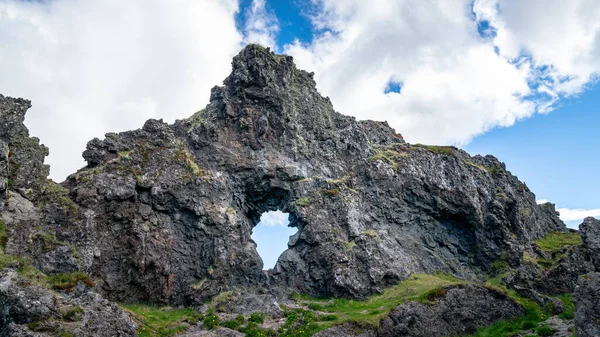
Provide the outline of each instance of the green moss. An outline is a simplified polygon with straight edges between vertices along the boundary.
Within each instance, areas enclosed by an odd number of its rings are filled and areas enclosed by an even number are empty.
[[[92,288],[94,284],[88,276],[87,274],[80,272],[74,272],[72,273],[63,273],[50,276],[46,279],[51,288],[55,290],[59,290],[72,291],[80,280],[82,282],[87,286]]]
[[[296,205],[304,207],[305,206],[309,206],[310,204],[310,199],[307,197],[302,197],[296,200]]]
[[[452,155],[454,152],[454,148],[450,146],[440,146],[430,145],[416,144],[415,146],[421,147],[427,149],[427,150],[436,154],[445,155]]]
[[[538,336],[551,336],[555,334],[558,330],[548,327],[550,326],[544,325],[536,329],[535,330]]]
[[[464,162],[469,165],[485,172],[487,172],[487,171],[486,167],[480,164],[475,163],[467,159],[464,159]]]
[[[67,244],[57,239],[55,232],[37,232],[32,235],[32,240],[41,242],[44,252],[55,250],[57,246],[66,246]]]
[[[572,294],[562,294],[564,295],[559,295],[558,298],[563,302],[564,310],[559,316],[562,319],[572,319],[574,318],[575,308],[573,296]]]
[[[535,241],[542,250],[549,252],[554,252],[562,250],[569,247],[582,244],[582,240],[579,234],[575,232],[551,232],[542,239]]]
[[[237,303],[238,298],[236,293],[232,291],[228,291],[226,292],[222,292],[212,299],[211,304],[212,308],[216,309],[217,311],[222,312],[226,311],[228,307],[235,304],[236,301]]]
[[[495,175],[502,170],[500,166],[494,165],[488,168],[488,172],[493,176]]]
[[[424,295],[446,286],[464,283],[464,282],[452,276],[441,274],[413,274],[410,278],[384,290],[382,294],[369,297],[364,300],[356,300],[337,298],[332,299],[314,298],[303,295],[295,295],[294,299],[304,305],[329,314],[335,315],[337,319],[327,322],[338,324],[349,321],[360,322],[375,326],[378,325],[380,320],[396,307],[401,304],[408,301],[415,301],[427,299],[430,295]]]
[[[374,238],[378,236],[377,231],[373,230],[366,230],[362,232],[361,235],[364,235],[369,237]]]
[[[351,242],[346,242],[346,251],[350,251],[356,246],[356,242],[354,241],[349,241]]]
[[[430,290],[419,296],[417,300],[419,302],[429,304],[433,303],[436,299],[444,297],[447,293],[447,289],[444,287],[437,287],[435,288]]]
[[[4,253],[5,252],[8,241],[8,238],[7,229],[5,225],[1,219],[0,220],[0,247],[1,253]]]
[[[73,202],[69,196],[69,191],[62,186],[49,179],[48,179],[45,184],[41,202],[40,204],[42,207],[48,204],[54,204],[76,216],[79,212],[79,206]]]
[[[497,260],[492,264],[492,268],[497,272],[503,272],[508,270],[509,268],[507,261],[503,260]]]
[[[398,165],[395,159],[397,156],[401,156],[398,152],[390,149],[381,150],[377,149],[375,149],[376,154],[375,155],[368,158],[367,159],[368,162],[373,162],[379,160],[386,162],[396,171],[398,170]]]
[[[196,290],[201,289],[203,285],[206,281],[206,278],[204,278],[199,281],[195,283],[190,285],[191,288]]]
[[[169,307],[162,307],[139,304],[132,304],[128,305],[120,305],[123,309],[130,313],[138,324],[138,336],[143,337],[173,336],[184,331],[189,324],[195,324],[202,319],[201,315],[192,308],[176,309]]]
[[[77,306],[77,307],[70,308],[66,311],[63,314],[63,319],[65,320],[72,321],[76,321],[80,320],[83,312],[83,310],[81,307]]]

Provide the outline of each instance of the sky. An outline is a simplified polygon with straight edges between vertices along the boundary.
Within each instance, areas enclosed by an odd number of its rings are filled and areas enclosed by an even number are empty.
[[[247,43],[258,43],[292,56],[299,68],[314,72],[319,91],[331,99],[337,111],[363,119],[386,120],[410,142],[460,146],[472,154],[494,154],[536,194],[537,200],[554,202],[568,225],[576,227],[586,215],[600,217],[599,138],[596,126],[600,124],[600,2],[593,0],[431,0],[127,0],[0,0],[0,94],[31,99],[34,103],[25,120],[31,132],[50,148],[51,177],[59,182],[85,164],[80,155],[89,139],[113,132],[139,128],[147,118],[162,118],[168,122],[187,117],[207,104],[211,87],[220,84],[230,71],[231,58]],[[287,222],[280,215],[278,225],[266,226],[266,239]]]

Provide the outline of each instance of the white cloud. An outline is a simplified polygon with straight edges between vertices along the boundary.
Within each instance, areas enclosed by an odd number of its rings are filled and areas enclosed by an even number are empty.
[[[600,69],[600,37],[600,3],[596,1],[555,1],[545,9],[547,1],[476,1],[472,8],[470,0],[454,1],[370,0],[312,0],[318,11],[313,18],[314,28],[326,30],[310,44],[295,43],[284,47],[301,67],[315,72],[316,81],[322,93],[331,97],[333,104],[339,111],[365,119],[386,120],[411,142],[466,144],[475,136],[497,126],[508,126],[537,112],[548,112],[559,97],[580,92]],[[389,79],[403,82],[401,94],[383,92]],[[477,21],[489,20],[492,27],[483,38],[477,31]],[[529,58],[517,56],[529,53]]]
[[[588,217],[600,217],[600,209],[589,209],[591,210],[579,209],[557,208],[557,210],[560,214],[561,220],[566,221],[573,221],[582,220]]]
[[[87,141],[94,137],[102,137],[107,132],[139,128],[147,118],[163,118],[167,121],[187,117],[204,106],[208,101],[211,87],[220,83],[230,72],[231,59],[242,47],[243,37],[235,28],[234,15],[238,8],[237,0],[207,0],[197,1],[175,0],[109,0],[103,1],[85,0],[34,1],[0,0],[0,94],[32,99],[33,107],[28,113],[26,122],[32,134],[39,137],[50,149],[51,176],[59,181],[85,164],[80,157]]]
[[[257,43],[269,47],[275,50],[277,49],[276,42],[277,33],[279,32],[279,27],[277,18],[274,13],[267,10],[265,0],[253,0],[253,3],[251,4],[247,15],[244,31],[245,35],[244,41],[247,43]]]
[[[278,227],[276,226],[286,227],[290,221],[288,219],[289,215],[278,210],[276,211],[270,211],[265,213],[261,215],[261,218],[259,224],[270,227]]]

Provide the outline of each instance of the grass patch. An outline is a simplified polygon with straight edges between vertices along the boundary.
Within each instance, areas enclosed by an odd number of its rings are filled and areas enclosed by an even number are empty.
[[[3,252],[0,252],[0,270],[8,267],[16,269],[19,276],[33,283],[43,286],[47,285],[46,275],[44,274],[36,268],[32,266],[31,262],[28,258],[24,258],[11,255],[4,254]]]
[[[87,287],[92,287],[95,285],[88,276],[87,274],[80,272],[74,272],[72,273],[63,273],[54,275],[47,277],[47,281],[50,287],[54,290],[64,290],[68,292],[72,291],[76,286],[79,281],[83,282]]]
[[[554,252],[562,250],[569,247],[582,244],[582,240],[579,234],[575,232],[551,232],[542,239],[535,241],[542,250],[549,252]]]
[[[452,155],[454,150],[453,147],[447,146],[424,145],[422,144],[414,144],[417,146],[427,149],[427,150],[436,154],[445,155]]]
[[[172,336],[181,332],[186,329],[187,324],[195,324],[203,317],[192,308],[179,309],[175,309],[168,307],[159,307],[140,304],[133,304],[131,305],[120,305],[123,309],[130,313],[139,324],[138,336],[143,337],[168,336]]]
[[[248,320],[248,322],[252,322],[260,324],[264,323],[264,314],[260,312],[256,312],[249,315]]]
[[[55,232],[38,232],[32,235],[32,240],[41,242],[44,252],[52,251],[58,246],[66,246],[67,244],[57,239]]]
[[[493,176],[497,175],[496,174],[502,170],[500,166],[496,165],[493,165],[487,169],[489,173]]]
[[[310,204],[310,199],[307,197],[302,197],[298,199],[297,198],[296,202],[295,202],[297,206],[309,206]]]
[[[562,301],[564,306],[564,310],[559,316],[562,320],[568,319],[572,319],[574,318],[575,308],[574,302],[572,294],[563,294],[563,295],[556,296]]]
[[[375,155],[368,158],[366,159],[370,163],[379,160],[386,162],[395,170],[393,171],[397,171],[398,167],[398,165],[394,158],[400,155],[397,151],[392,150],[388,149],[384,150],[379,150],[375,149]]]
[[[8,242],[8,238],[7,229],[5,225],[1,219],[0,220],[0,249],[2,253],[4,253],[6,249],[6,246]]]
[[[513,336],[523,331],[530,330],[538,326],[538,324],[548,318],[535,303],[526,300],[521,302],[524,307],[526,312],[524,316],[519,317],[512,320],[499,321],[489,326],[481,328],[474,333],[464,337],[506,337]]]
[[[372,325],[377,326],[382,318],[388,315],[391,310],[403,303],[409,301],[424,301],[424,294],[431,292],[446,286],[464,283],[464,282],[452,276],[440,273],[438,274],[413,274],[410,278],[384,290],[382,294],[369,297],[365,300],[356,300],[339,298],[331,299],[326,299],[314,298],[303,295],[298,295],[294,296],[295,300],[311,308],[336,316],[336,319],[327,322],[334,322],[337,324],[349,321],[365,323]]]

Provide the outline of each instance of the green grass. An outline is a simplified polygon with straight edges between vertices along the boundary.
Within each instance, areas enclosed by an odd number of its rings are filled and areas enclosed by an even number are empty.
[[[8,242],[8,238],[7,229],[5,225],[1,219],[0,220],[0,249],[2,253],[4,253],[6,249],[6,246]]]
[[[563,303],[565,310],[558,316],[562,319],[572,319],[574,318],[575,308],[574,302],[572,294],[565,294],[557,296]]]
[[[474,333],[464,337],[506,337],[513,336],[520,332],[530,330],[538,326],[538,324],[548,318],[548,316],[542,312],[536,304],[530,301],[524,300],[521,301],[526,311],[525,315],[511,320],[498,321],[491,325],[479,329]]]
[[[72,291],[76,286],[79,281],[83,282],[86,286],[91,287],[95,286],[87,274],[80,272],[74,272],[72,273],[64,273],[53,275],[47,277],[47,281],[51,289],[56,290],[64,290],[68,292]]]
[[[8,267],[15,268],[19,276],[28,280],[36,284],[43,286],[47,286],[47,279],[46,275],[31,265],[31,261],[29,259],[5,254],[2,252],[0,252],[0,270]]]
[[[416,144],[436,154],[447,155],[452,155],[453,153],[453,148],[449,146],[442,146],[428,145]]]
[[[401,154],[396,151],[388,149],[387,149],[385,150],[374,150],[377,151],[375,155],[368,158],[367,161],[370,163],[379,160],[387,162],[394,170],[395,171],[397,171],[398,167],[397,161],[393,159]]]
[[[310,205],[310,199],[307,197],[302,197],[296,200],[296,205],[301,206],[306,206]]]
[[[196,312],[193,308],[175,309],[168,307],[161,307],[138,304],[133,304],[129,305],[120,305],[123,309],[132,314],[139,326],[138,332],[138,336],[143,337],[168,336],[172,336],[185,330],[187,325],[183,323],[196,324],[202,318],[200,314]]]
[[[583,242],[579,234],[575,232],[551,232],[542,239],[535,241],[542,250],[549,252],[555,252],[571,246],[579,245]]]
[[[308,306],[311,310],[317,310],[335,315],[337,319],[331,322],[342,323],[347,321],[362,322],[377,326],[380,320],[388,314],[393,309],[402,303],[409,301],[420,301],[427,302],[433,298],[428,295],[423,295],[446,286],[465,283],[455,277],[439,273],[441,274],[414,274],[410,278],[384,290],[382,294],[369,297],[365,300],[356,300],[339,298],[333,299],[324,299],[314,298],[303,295],[297,295],[293,297],[296,301]]]

